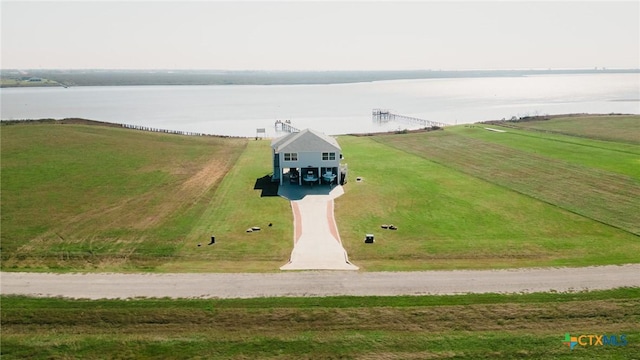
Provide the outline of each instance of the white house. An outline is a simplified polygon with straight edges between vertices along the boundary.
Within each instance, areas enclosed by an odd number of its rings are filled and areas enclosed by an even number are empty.
[[[273,140],[271,144],[273,152],[273,182],[277,181],[282,185],[286,175],[290,182],[300,184],[307,183],[312,184],[325,182],[342,184],[340,162],[342,158],[341,148],[335,139],[320,132],[308,129],[289,134]]]

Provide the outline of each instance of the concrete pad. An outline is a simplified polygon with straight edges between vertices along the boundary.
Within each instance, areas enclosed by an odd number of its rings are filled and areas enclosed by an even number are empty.
[[[342,245],[335,221],[333,209],[333,200],[344,193],[342,186],[329,187],[328,185],[311,187],[292,185],[282,186],[282,193],[295,199],[291,201],[292,210],[294,215],[294,247],[289,262],[279,269],[284,270],[358,270],[358,267],[350,263],[346,251]]]
[[[314,195],[329,195],[332,199],[342,195],[344,192],[342,186],[338,185],[317,184],[311,185],[307,184],[303,185],[291,184],[287,181],[278,187],[278,195],[291,201],[300,200],[307,196]]]

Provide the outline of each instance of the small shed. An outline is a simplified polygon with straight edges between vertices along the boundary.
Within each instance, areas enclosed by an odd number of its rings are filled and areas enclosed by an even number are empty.
[[[336,139],[315,130],[306,129],[299,132],[292,133],[273,140],[271,144],[273,155],[273,174],[272,181],[283,184],[285,176],[289,178],[290,182],[300,185],[307,183],[312,184],[325,182],[341,184],[340,162],[342,158],[341,149]]]

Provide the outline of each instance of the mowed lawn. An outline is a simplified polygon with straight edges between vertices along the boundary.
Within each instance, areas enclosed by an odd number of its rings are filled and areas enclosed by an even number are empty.
[[[136,131],[111,127],[78,125],[36,124],[1,126],[2,191],[2,269],[65,270],[129,270],[151,269],[177,256],[193,226],[193,222],[203,214],[215,194],[217,187],[247,146],[247,140],[210,137],[192,137]]]
[[[585,115],[583,116],[562,116],[556,117],[543,121],[530,121],[511,123],[509,125],[524,129],[537,130],[543,132],[557,133],[602,140],[627,143],[638,145],[640,144],[640,118],[636,115]]]
[[[632,232],[637,230],[639,186],[633,178],[588,168],[582,169],[582,179],[575,176],[570,183],[548,183],[546,178],[550,165],[556,173],[574,165],[538,155],[532,155],[511,147],[500,147],[501,152],[488,152],[497,146],[493,143],[459,135],[465,128],[455,128],[437,132],[366,137],[340,137],[340,142],[349,164],[350,180],[343,197],[336,200],[336,215],[342,239],[352,261],[366,270],[388,270],[541,266],[577,266],[640,261],[640,237]],[[611,178],[618,181],[612,196],[619,204],[600,204],[589,195],[592,190],[599,194],[612,185]],[[510,184],[511,179],[543,194],[546,198],[520,191]],[[569,211],[559,206],[557,202],[587,198]],[[374,245],[363,244],[364,233],[372,233],[377,237]],[[399,230],[383,230],[381,224],[394,224]],[[600,220],[583,215],[600,215]],[[580,183],[587,175],[588,184]],[[362,177],[362,181],[354,182],[356,176]],[[625,230],[613,225],[627,226]]]
[[[262,272],[279,271],[279,267],[287,263],[293,246],[293,217],[289,201],[277,195],[277,185],[271,182],[272,165],[270,140],[251,140],[216,190],[207,201],[206,208],[201,215],[190,222],[190,228],[183,244],[173,260],[160,266],[155,270],[166,272]],[[211,235],[217,239],[214,245],[209,245]],[[249,228],[260,228],[259,231],[246,232]]]
[[[432,160],[461,172],[505,187],[627,231],[640,236],[640,216],[637,211],[640,207],[640,181],[633,178],[591,168],[531,153],[460,135],[454,131],[449,131],[427,138],[416,136],[408,136],[404,138],[392,137],[381,139],[385,143]]]
[[[638,232],[640,205],[639,146],[628,142],[607,141],[518,129],[499,134],[474,125],[454,127],[436,132],[365,137],[345,136],[338,137],[350,171],[344,194],[334,202],[340,236],[352,262],[364,271],[569,266],[633,263],[640,261],[640,239]],[[73,271],[241,272],[275,271],[288,260],[292,247],[293,230],[290,203],[276,195],[269,178],[272,171],[270,141],[262,140],[178,136],[95,126],[41,124],[2,126],[2,270]],[[365,233],[376,235],[376,244],[363,244]],[[381,229],[382,224],[398,226],[398,230]],[[256,226],[262,230],[248,233],[246,229]],[[217,241],[208,246],[212,235]]]

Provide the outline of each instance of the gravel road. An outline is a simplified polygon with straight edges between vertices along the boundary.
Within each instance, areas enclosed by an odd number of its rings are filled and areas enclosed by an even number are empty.
[[[164,297],[177,298],[232,298],[326,296],[350,295],[355,296],[374,296],[482,293],[526,293],[531,292],[597,290],[624,287],[640,287],[640,263],[617,266],[602,266],[575,268],[538,268],[509,270],[393,272],[312,271],[306,272],[211,274],[213,273],[147,274],[93,273],[85,274],[61,274],[4,272],[0,273],[0,288],[3,295],[14,294],[44,297],[56,297],[96,299],[106,298],[110,299],[143,297],[156,298]]]

